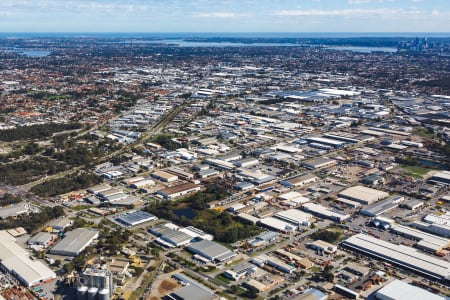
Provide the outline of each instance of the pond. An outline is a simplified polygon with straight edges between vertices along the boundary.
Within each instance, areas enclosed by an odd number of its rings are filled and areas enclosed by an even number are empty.
[[[187,218],[192,220],[193,219],[197,216],[197,214],[192,208],[188,207],[180,209],[174,210],[173,209],[173,213],[179,217],[181,217],[183,216]]]

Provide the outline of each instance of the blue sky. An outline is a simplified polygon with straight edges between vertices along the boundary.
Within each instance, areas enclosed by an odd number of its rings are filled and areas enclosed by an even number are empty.
[[[110,0],[0,0],[0,32],[450,32],[450,0],[130,0],[126,1]]]

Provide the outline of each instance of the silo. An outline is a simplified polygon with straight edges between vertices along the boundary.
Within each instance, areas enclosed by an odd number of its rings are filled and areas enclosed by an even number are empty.
[[[88,287],[86,286],[80,285],[77,289],[77,300],[87,300],[88,292]]]
[[[109,290],[107,289],[103,289],[99,291],[98,296],[98,300],[109,300]]]
[[[88,300],[94,300],[98,291],[98,288],[94,287],[92,287],[88,289]]]

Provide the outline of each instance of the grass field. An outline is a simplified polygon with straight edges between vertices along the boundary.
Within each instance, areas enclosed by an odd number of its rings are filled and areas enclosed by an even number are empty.
[[[417,166],[410,166],[402,165],[402,168],[406,171],[405,174],[415,178],[422,179],[431,169],[421,167]]]

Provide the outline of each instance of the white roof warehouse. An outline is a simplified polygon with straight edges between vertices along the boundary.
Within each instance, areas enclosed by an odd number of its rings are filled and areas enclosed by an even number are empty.
[[[37,260],[31,260],[29,256],[28,252],[15,243],[15,239],[5,231],[0,231],[0,268],[16,277],[24,285],[29,287],[37,284],[40,282],[57,278],[56,274],[49,268],[41,262]]]
[[[450,280],[450,263],[446,261],[421,253],[410,247],[395,244],[388,242],[363,234],[357,234],[344,241],[341,245],[345,247],[392,263],[401,267],[403,267],[427,277],[447,282]]]
[[[85,249],[88,245],[92,243],[92,241],[98,237],[99,233],[100,232],[92,230],[82,228],[78,228],[74,230],[69,232],[68,232],[66,236],[57,244],[50,250],[50,253],[58,255],[69,256],[76,256]]]

